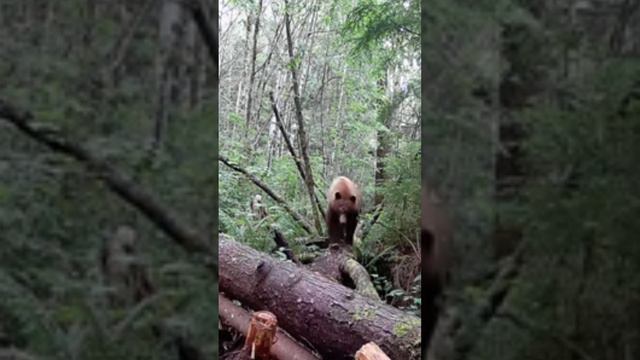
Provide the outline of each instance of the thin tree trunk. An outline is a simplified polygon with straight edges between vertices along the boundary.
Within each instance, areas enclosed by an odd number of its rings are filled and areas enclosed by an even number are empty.
[[[177,35],[175,30],[180,22],[181,18],[181,8],[179,4],[171,0],[164,0],[161,6],[159,30],[159,51],[156,69],[157,98],[155,120],[152,151],[156,152],[161,148],[164,140],[170,108],[171,96],[171,85],[174,75],[172,70],[175,66],[173,59],[176,46]]]
[[[270,121],[271,123],[269,133],[268,157],[267,166],[267,173],[271,169],[273,157],[274,157],[276,153],[279,146],[278,140],[279,138],[278,136],[277,125],[273,116]],[[281,75],[277,78],[275,89],[279,89],[281,84],[283,80]]]
[[[274,48],[276,50],[283,23],[279,23],[276,28],[275,34],[270,47],[270,51],[265,61],[256,72],[263,71],[264,75],[260,77],[257,87],[260,90],[256,97],[259,103],[255,118],[256,125],[260,123],[260,117],[263,107],[263,99],[266,87],[266,85],[270,83],[274,72],[273,70],[267,74],[266,74],[266,70],[269,66],[273,57]],[[264,129],[263,127],[256,135],[253,141],[253,146],[252,151],[256,151],[260,137]],[[264,128],[268,128],[268,121]]]
[[[289,12],[289,5],[287,0],[285,0],[285,25],[287,37],[288,52],[291,63],[289,67],[291,72],[293,85],[295,112],[296,118],[298,123],[299,143],[305,169],[305,174],[304,179],[309,197],[310,201],[312,215],[317,232],[322,234],[322,226],[320,220],[319,214],[322,213],[322,208],[314,192],[314,181],[308,151],[308,140],[304,125],[297,73],[295,62],[298,61],[294,55],[294,46],[291,31]],[[315,211],[314,203],[319,211]]]
[[[234,112],[238,115],[241,111],[241,103],[242,97],[244,93],[244,81],[247,74],[248,59],[250,50],[249,45],[251,29],[252,24],[251,21],[251,15],[247,15],[246,25],[245,40],[246,38],[245,47],[245,52],[243,57],[245,61],[243,65],[242,72],[238,85],[237,95],[235,107]]]
[[[623,4],[620,6],[620,10],[616,24],[610,36],[609,47],[613,56],[620,56],[624,51],[627,34],[627,28],[630,21],[633,17],[635,13],[640,7],[640,0],[625,0]]]
[[[345,80],[343,77],[337,89],[337,95],[338,97],[336,110],[333,115],[334,121],[334,127],[339,127],[339,134],[344,130],[344,122],[341,118],[343,101],[344,95],[344,88]],[[336,151],[338,148],[338,137],[334,137],[334,142],[332,147],[332,151],[330,159],[330,164],[333,169],[340,175],[342,171],[341,168],[334,166],[335,161]],[[342,70],[341,75],[346,73],[347,69],[347,65],[345,61]]]
[[[262,10],[262,0],[257,0],[258,4],[255,20],[252,43],[252,47],[250,61],[250,65],[249,80],[247,90],[247,98],[246,113],[245,117],[247,130],[249,129],[251,121],[252,97],[253,86],[255,79],[255,67],[257,52],[257,42],[259,31],[260,25],[260,21]]]
[[[183,83],[183,105],[187,109],[192,109],[194,106],[194,94],[197,84],[195,75],[197,71],[198,45],[198,37],[196,24],[192,21],[186,24],[186,33],[184,37],[184,41],[185,45],[184,50],[184,55],[185,69]]]
[[[295,151],[291,142],[290,141],[286,131],[280,117],[275,100],[271,92],[270,98],[275,119],[279,129],[281,130],[281,134],[294,161],[301,177],[304,178],[304,174],[303,165],[300,160]]]
[[[322,75],[320,90],[320,97],[319,101],[320,113],[319,118],[321,135],[320,136],[321,145],[321,149],[323,168],[322,173],[324,178],[326,178],[327,174],[326,154],[325,143],[324,115],[324,92],[326,83],[326,79],[328,71],[328,64],[325,64]]]
[[[314,1],[311,6],[312,15],[311,22],[309,28],[309,34],[313,34],[316,27],[317,18],[319,11],[317,11],[318,4]],[[313,57],[306,57],[308,58],[306,69],[304,73],[304,80],[302,89],[302,93],[305,94],[307,85],[309,83],[308,79],[310,78],[309,74],[310,72],[311,66],[313,62]],[[306,35],[311,37],[310,44],[307,48],[309,53],[313,52],[315,40],[316,35]]]
[[[104,71],[104,75],[109,85],[114,86],[117,84],[117,78],[119,77],[120,69],[137,30],[155,2],[154,0],[148,0],[135,15],[130,24],[128,24],[121,34],[108,55],[109,63]]]

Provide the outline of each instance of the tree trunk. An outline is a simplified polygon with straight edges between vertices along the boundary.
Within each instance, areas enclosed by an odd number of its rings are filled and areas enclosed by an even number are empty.
[[[176,30],[181,20],[181,5],[171,0],[164,0],[161,6],[159,21],[159,51],[156,68],[156,84],[157,88],[156,97],[157,98],[155,120],[153,142],[153,150],[156,151],[160,149],[164,140],[170,107],[171,89],[171,85],[174,80],[173,70],[176,65],[173,60],[178,35]]]
[[[185,104],[187,109],[193,109],[197,106],[198,102],[197,98],[199,89],[199,81],[198,73],[200,62],[201,51],[199,46],[197,25],[192,20],[186,24],[185,47],[186,67],[184,83],[184,93]]]
[[[251,28],[252,24],[251,19],[251,14],[247,15],[245,33],[245,46],[243,58],[245,59],[242,69],[242,72],[238,84],[237,94],[234,113],[240,114],[241,110],[241,102],[244,91],[244,83],[248,70],[247,68],[248,64],[248,60],[250,49],[249,44],[250,40]]]
[[[294,46],[291,31],[289,12],[289,6],[287,0],[285,0],[285,24],[287,39],[288,50],[290,61],[289,67],[291,72],[293,85],[295,112],[298,125],[299,141],[299,145],[305,169],[304,181],[309,195],[312,215],[317,232],[322,234],[322,227],[319,214],[322,214],[323,210],[315,194],[314,189],[315,185],[308,152],[308,140],[304,125],[298,79],[297,74],[297,65],[295,65],[299,60],[294,55]],[[314,206],[317,206],[318,212]]]
[[[256,93],[256,98],[258,101],[258,108],[255,114],[254,120],[256,124],[260,124],[260,117],[263,107],[263,100],[267,85],[272,83],[272,76],[277,72],[273,69],[268,72],[269,65],[273,57],[274,50],[277,49],[277,45],[281,34],[281,30],[283,26],[282,22],[277,24],[274,36],[269,47],[270,50],[265,61],[256,72],[262,71],[263,73],[257,85],[258,93]],[[253,143],[252,151],[256,151],[258,148],[260,138],[263,130],[269,128],[269,122],[267,122],[262,130],[257,133]],[[278,85],[276,85],[276,89],[278,88],[280,79],[278,77]]]
[[[237,242],[224,235],[219,235],[220,291],[231,297],[256,310],[268,310],[276,315],[282,328],[297,339],[304,339],[310,343],[327,359],[353,359],[353,354],[364,344],[374,340],[392,359],[415,360],[420,359],[420,348],[421,340],[420,319],[381,302],[366,298],[343,286],[332,281],[325,277],[289,262],[278,261],[247,246]]]
[[[253,85],[255,80],[255,67],[257,52],[257,42],[260,24],[260,20],[262,11],[262,0],[257,0],[258,4],[257,13],[256,11],[254,29],[253,33],[252,46],[250,58],[250,65],[249,80],[247,88],[247,92],[246,119],[246,125],[248,131],[251,122],[252,96]]]
[[[325,141],[325,136],[324,113],[325,109],[324,104],[324,97],[325,89],[329,67],[328,64],[324,64],[323,71],[321,81],[319,100],[320,113],[319,116],[320,130],[321,132],[320,137],[321,145],[320,143],[322,157],[322,161],[323,165],[322,172],[324,178],[327,178],[327,161]]]
[[[384,198],[382,188],[386,180],[385,164],[386,158],[391,150],[391,145],[390,130],[392,123],[393,115],[396,109],[401,105],[407,94],[403,92],[393,92],[392,89],[388,100],[382,102],[378,114],[378,122],[385,128],[377,131],[377,143],[375,169],[375,187],[374,206],[380,205]],[[384,92],[385,81],[380,81],[379,84]]]
[[[523,160],[522,144],[526,136],[524,127],[521,120],[511,114],[527,107],[531,98],[541,91],[543,76],[536,67],[534,62],[523,63],[518,61],[524,51],[524,47],[519,39],[525,38],[529,46],[539,48],[541,52],[546,43],[532,35],[534,30],[530,29],[523,25],[506,23],[503,27],[501,35],[502,44],[501,55],[505,62],[511,65],[503,75],[499,87],[499,100],[500,108],[498,122],[498,151],[495,156],[495,201],[499,204],[508,204],[517,198],[526,180],[526,175]],[[513,252],[520,242],[522,237],[520,226],[506,221],[500,214],[496,214],[496,218],[493,241],[494,257],[499,258],[509,255]]]

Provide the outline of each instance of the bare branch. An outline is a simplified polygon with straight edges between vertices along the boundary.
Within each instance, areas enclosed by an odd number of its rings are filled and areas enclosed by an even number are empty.
[[[156,2],[156,0],[147,0],[145,3],[134,16],[131,22],[126,28],[115,44],[110,52],[108,57],[111,61],[106,70],[111,72],[118,68],[124,59],[136,31],[144,19],[146,15],[150,13],[150,6]]]
[[[585,360],[595,360],[586,351],[570,340],[556,333],[547,327],[535,323],[511,311],[505,311],[497,312],[496,317],[507,320],[517,327],[530,331],[539,335],[549,337],[560,344],[579,358]]]
[[[322,233],[322,226],[318,214],[314,208],[314,203],[319,204],[314,193],[314,180],[308,153],[308,141],[303,119],[301,98],[299,88],[298,75],[296,69],[296,65],[297,61],[294,55],[294,46],[291,31],[289,11],[290,11],[289,5],[287,0],[285,0],[285,25],[288,49],[289,57],[291,63],[289,67],[292,75],[294,97],[295,113],[298,125],[299,142],[304,168],[305,169],[303,178],[305,182],[310,200],[314,222],[318,233]],[[322,209],[320,209],[320,214],[322,214]]]
[[[295,152],[292,144],[282,122],[273,94],[273,92],[270,92],[270,98],[272,103],[272,107],[276,120],[278,126],[284,139],[288,149],[295,163],[301,177],[305,182],[305,173],[302,162]],[[318,210],[322,215],[323,209],[316,194],[314,191],[313,197]]]
[[[37,124],[32,123],[33,117],[31,113],[18,109],[0,98],[0,116],[26,135],[55,151],[62,153],[75,159],[84,164],[96,177],[104,182],[112,191],[141,212],[151,221],[188,252],[209,255],[213,255],[213,249],[204,238],[183,223],[167,208],[161,205],[157,199],[150,194],[146,190],[103,160],[98,158],[81,146],[66,139],[56,131]],[[208,259],[214,271],[217,275],[217,259]]]
[[[310,225],[305,221],[303,217],[291,208],[288,204],[283,198],[276,194],[264,183],[254,175],[250,173],[246,170],[237,165],[232,163],[226,158],[221,156],[220,156],[217,158],[224,164],[228,167],[244,175],[257,186],[261,189],[277,203],[283,207],[287,213],[293,217],[307,233],[311,234],[312,232]]]
[[[200,0],[191,0],[186,3],[187,7],[191,13],[206,46],[209,52],[210,57],[213,62],[215,84],[217,88],[219,78],[218,61],[219,57],[218,52],[218,42],[217,35],[218,37],[217,21],[211,21],[207,15],[204,6]],[[215,2],[216,6],[216,13],[217,11],[217,2]]]

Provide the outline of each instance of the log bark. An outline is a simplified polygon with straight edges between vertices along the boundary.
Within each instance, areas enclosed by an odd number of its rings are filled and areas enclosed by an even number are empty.
[[[380,301],[380,298],[372,282],[369,274],[363,266],[354,259],[349,246],[341,246],[337,244],[331,244],[325,254],[314,260],[309,269],[319,273],[339,283],[355,289],[356,292],[371,299]]]
[[[420,319],[381,302],[369,299],[323,276],[288,262],[279,261],[231,239],[222,233],[219,238],[220,283],[219,290],[256,310],[268,310],[276,315],[282,328],[294,337],[309,343],[326,359],[353,359],[353,354],[364,344],[374,340],[392,359],[415,360],[420,359],[421,334]]]
[[[369,274],[364,267],[353,258],[345,256],[345,260],[340,265],[340,270],[351,278],[355,285],[355,288],[358,293],[375,300],[381,300],[372,282]]]

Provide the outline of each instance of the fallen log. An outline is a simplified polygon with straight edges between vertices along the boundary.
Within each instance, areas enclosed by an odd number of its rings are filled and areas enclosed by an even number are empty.
[[[282,248],[284,253],[288,259],[297,264],[301,264],[293,252],[290,248],[288,243],[283,234],[277,228],[273,227],[272,229],[274,236],[274,241],[278,248]]]
[[[309,343],[326,359],[353,359],[353,354],[364,344],[374,340],[391,359],[414,360],[420,359],[421,334],[420,319],[391,306],[365,297],[323,276],[291,263],[277,260],[238,242],[223,234],[219,234],[220,281],[219,286],[220,291],[231,297],[256,310],[268,310],[277,316],[280,326],[295,338]]]
[[[292,339],[279,328],[276,334],[276,341],[271,348],[271,354],[280,360],[320,360],[314,355],[301,345]],[[223,295],[219,295],[219,314],[223,323],[232,327],[241,333],[246,334],[246,329],[249,327],[251,316],[248,312],[228,299]]]
[[[339,283],[351,288],[355,288],[355,292],[375,300],[381,300],[366,269],[353,258],[349,249],[342,247],[337,244],[331,244],[325,254],[316,259],[309,267],[310,270],[314,271],[334,280]]]

